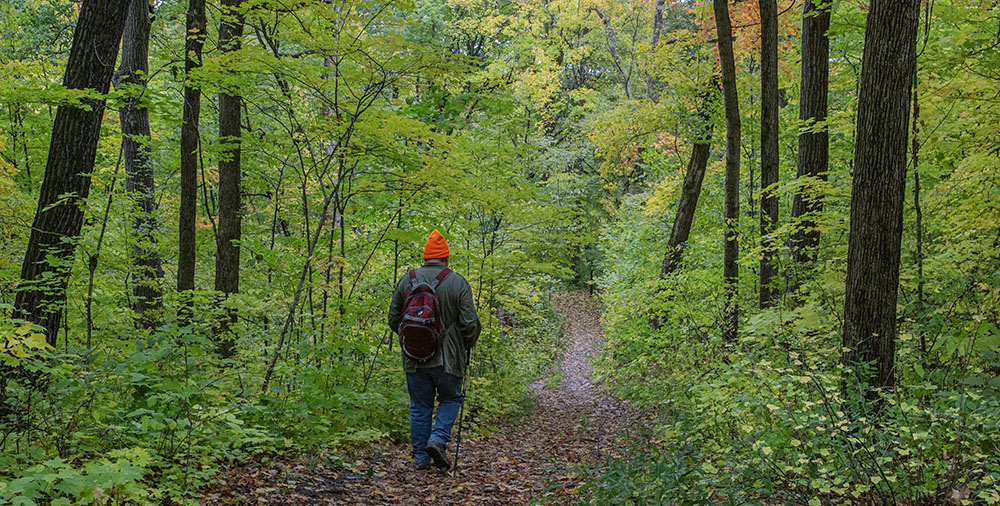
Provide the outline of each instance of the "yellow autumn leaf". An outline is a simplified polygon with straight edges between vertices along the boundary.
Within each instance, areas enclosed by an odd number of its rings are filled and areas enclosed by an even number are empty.
[[[44,334],[33,332],[26,337],[23,341],[24,345],[28,347],[28,348],[40,350],[45,349],[51,349],[51,348],[46,341]]]

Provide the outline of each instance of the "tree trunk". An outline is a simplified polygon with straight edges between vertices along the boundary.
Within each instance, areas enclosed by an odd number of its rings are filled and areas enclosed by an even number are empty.
[[[915,319],[918,324],[922,324],[924,319],[925,287],[923,241],[923,217],[921,199],[921,190],[919,166],[920,141],[919,134],[920,111],[918,98],[919,92],[919,57],[927,45],[930,31],[931,11],[932,5],[928,3],[924,5],[925,10],[924,14],[925,24],[923,32],[923,45],[918,53],[914,44],[914,49],[912,103],[912,141],[911,164],[913,171],[913,198],[915,214],[915,227],[917,275],[917,292],[915,306]],[[922,358],[926,358],[927,350],[926,336],[922,325],[918,325],[919,342]],[[998,30],[998,43],[1000,43],[1000,30]]]
[[[843,363],[848,372],[876,387],[867,394],[871,398],[877,397],[878,389],[893,386],[895,377],[894,362],[896,327],[896,310],[906,173],[909,103],[915,65],[915,44],[920,0],[872,0],[867,19],[859,98],[854,162],[843,334]],[[869,375],[863,372],[873,363],[874,373]]]
[[[15,299],[14,316],[43,326],[49,345],[54,345],[58,333],[75,246],[82,227],[83,203],[88,196],[105,105],[105,99],[83,99],[81,106],[63,105],[58,108],[53,128],[46,168],[21,274],[21,288]],[[130,0],[87,0],[82,5],[74,35],[63,83],[69,89],[92,89],[104,94],[108,92],[124,23]],[[46,260],[50,254],[58,261],[54,264]]]
[[[226,90],[219,95],[219,136],[222,147],[219,163],[219,222],[216,260],[215,289],[226,297],[239,291],[239,275],[241,224],[241,165],[240,161],[241,113],[241,97],[232,90]],[[240,49],[240,40],[243,30],[243,19],[238,10],[242,0],[223,0],[221,5],[223,14],[219,32],[219,47],[224,53]],[[237,312],[231,309],[220,320],[216,330],[219,353],[224,357],[233,356],[235,336],[230,335],[230,326],[236,322]]]
[[[651,47],[654,51],[658,44],[661,36],[663,16],[665,5],[665,0],[656,0],[654,15],[654,21]]]
[[[830,23],[830,4],[824,0],[806,0],[802,26],[800,116],[803,126],[798,138],[797,176],[800,185],[793,199],[792,219],[796,226],[791,238],[791,245],[794,259],[799,265],[814,262],[820,235],[815,220],[815,214],[823,210],[822,194],[816,194],[810,183],[811,179],[827,180],[829,144],[828,131],[825,124],[828,104],[829,54],[829,40],[827,33]]]
[[[761,196],[761,207],[760,224],[762,255],[760,263],[760,278],[759,303],[762,308],[769,307],[774,304],[779,292],[772,284],[772,280],[777,274],[777,254],[772,235],[777,225],[779,201],[776,191],[779,175],[778,115],[779,111],[778,78],[778,16],[776,0],[758,0],[761,18]]]
[[[699,107],[698,117],[702,124],[701,134],[694,142],[683,184],[682,190],[660,274],[661,279],[671,274],[680,266],[692,224],[704,177],[710,152],[710,145],[714,127],[710,114],[714,92],[711,86],[717,84],[713,82],[702,96],[702,102]]]
[[[663,14],[665,6],[665,0],[657,0],[655,6],[652,37],[650,51],[655,53],[661,37],[663,21]],[[647,95],[650,100],[654,102],[658,101],[660,95],[659,82],[657,77],[654,72],[647,77]]]
[[[132,307],[137,315],[136,323],[139,328],[155,329],[161,321],[163,272],[157,248],[157,228],[154,173],[151,163],[150,130],[148,110],[141,102],[148,78],[148,52],[150,28],[151,23],[148,0],[131,0],[123,32],[119,79],[126,89],[125,105],[120,111],[124,163],[126,174],[126,191],[132,203],[131,220],[134,244],[132,251],[134,269],[133,278],[134,282]]]
[[[733,38],[727,0],[713,0],[717,31],[727,132],[726,144],[725,200],[724,209],[725,231],[724,262],[725,304],[722,328],[723,338],[728,341],[736,341],[739,315],[738,300],[738,248],[737,225],[739,217],[739,186],[741,126],[733,49]]]
[[[180,161],[181,169],[179,223],[179,252],[177,290],[182,293],[182,307],[187,306],[191,290],[195,289],[196,235],[197,191],[197,177],[199,142],[199,120],[201,101],[201,90],[192,83],[192,72],[201,66],[201,57],[207,31],[205,0],[190,0],[187,15],[185,45],[185,76],[184,99],[180,146]],[[189,317],[191,312],[187,309],[182,309],[181,313]]]
[[[631,75],[630,70],[618,52],[618,44],[616,32],[604,12],[599,7],[593,6],[590,9],[597,13],[607,32],[607,44],[615,65],[622,78],[623,85],[626,98],[631,98]]]
[[[912,107],[912,141],[911,164],[913,171],[913,199],[915,214],[915,239],[917,271],[917,291],[915,305],[915,318],[918,322],[922,322],[924,318],[925,286],[924,272],[923,235],[923,218],[921,200],[921,187],[919,175],[919,153],[920,149],[919,134],[919,116],[920,112],[918,99],[917,76],[915,71],[914,76]],[[927,352],[925,332],[920,328],[919,335],[921,353],[925,356]]]

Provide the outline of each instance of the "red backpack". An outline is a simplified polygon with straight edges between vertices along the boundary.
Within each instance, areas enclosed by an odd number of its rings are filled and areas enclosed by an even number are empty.
[[[433,357],[437,351],[442,336],[443,326],[439,300],[435,289],[452,271],[445,267],[430,283],[418,282],[415,270],[409,270],[409,277],[412,284],[403,306],[401,321],[398,332],[403,353],[410,358],[419,362],[423,362]]]

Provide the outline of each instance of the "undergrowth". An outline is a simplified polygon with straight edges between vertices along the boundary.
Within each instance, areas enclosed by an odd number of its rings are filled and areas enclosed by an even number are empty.
[[[974,325],[972,333],[954,333],[955,346],[939,338],[941,353],[926,361],[904,353],[900,382],[893,391],[883,393],[880,401],[868,401],[861,383],[843,375],[836,324],[821,307],[808,303],[794,310],[763,312],[749,321],[738,344],[730,345],[710,333],[706,338],[684,324],[684,318],[667,318],[668,324],[657,331],[649,327],[645,318],[614,318],[622,314],[635,315],[634,295],[621,298],[608,295],[608,348],[599,361],[599,372],[639,407],[656,412],[659,421],[646,448],[631,448],[623,460],[606,463],[602,475],[587,486],[595,492],[588,504],[745,504],[755,501],[779,500],[787,504],[892,504],[954,500],[955,504],[1000,504],[1000,379],[995,375],[1000,363],[995,350],[1000,333],[990,324]],[[913,348],[913,335],[903,334],[901,348]],[[675,496],[683,485],[694,492]]]
[[[772,309],[759,310],[745,300],[755,295],[751,282],[742,284],[744,314],[738,342],[724,342],[720,335],[723,293],[713,288],[722,275],[703,252],[704,242],[689,244],[685,268],[664,280],[644,281],[657,267],[655,255],[636,255],[636,245],[652,239],[614,228],[605,236],[604,287],[606,348],[595,363],[597,374],[637,407],[656,415],[648,440],[627,449],[623,456],[590,470],[585,504],[806,504],[810,505],[941,504],[1000,504],[1000,334],[994,321],[996,297],[968,295],[901,323],[896,352],[897,384],[891,391],[867,392],[866,383],[846,373],[841,365],[841,320],[843,277],[837,262],[820,263],[807,284]],[[983,286],[999,283],[995,273]],[[643,218],[629,215],[633,225]]]
[[[19,355],[8,355],[7,361],[29,373],[7,379],[7,391],[16,393],[25,411],[6,413],[0,455],[0,504],[197,504],[202,490],[217,481],[220,470],[249,460],[325,452],[335,456],[376,441],[404,442],[408,436],[408,401],[398,348],[383,330],[372,335],[339,328],[324,342],[304,333],[293,340],[278,363],[267,391],[262,391],[263,361],[253,359],[274,343],[272,336],[243,333],[235,360],[221,361],[204,325],[165,326],[149,336],[124,335],[116,344],[88,349],[72,346],[57,350],[43,350],[35,333],[7,322],[1,330],[8,345],[21,343]],[[500,420],[528,408],[527,383],[555,357],[562,329],[549,298],[525,285],[503,302],[517,311],[516,326],[502,330],[487,308],[480,308],[484,329],[471,364],[464,430],[487,432]],[[48,389],[27,389],[29,377],[43,377]]]

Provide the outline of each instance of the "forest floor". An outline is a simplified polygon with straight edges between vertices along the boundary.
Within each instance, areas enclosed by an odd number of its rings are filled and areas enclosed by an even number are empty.
[[[409,445],[373,447],[349,468],[292,462],[242,469],[231,474],[226,484],[207,496],[205,504],[245,503],[273,504],[376,505],[413,505],[424,504],[485,506],[489,505],[568,504],[575,502],[583,479],[582,466],[592,465],[614,454],[623,446],[622,437],[635,418],[629,406],[593,385],[590,380],[590,359],[602,339],[599,302],[583,292],[569,292],[554,295],[558,310],[566,323],[566,351],[549,373],[532,384],[530,390],[535,402],[530,414],[522,419],[507,421],[487,438],[464,437],[461,446],[457,476],[436,470],[414,471]],[[454,440],[449,446],[449,458],[454,460]]]

